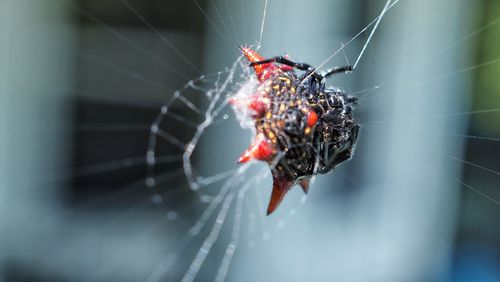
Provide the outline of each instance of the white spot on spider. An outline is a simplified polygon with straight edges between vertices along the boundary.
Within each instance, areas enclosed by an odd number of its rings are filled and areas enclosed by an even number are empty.
[[[343,104],[342,110],[342,114],[345,114],[346,113],[346,109],[345,105],[346,103],[344,97],[340,95],[339,98],[341,101],[342,106]]]

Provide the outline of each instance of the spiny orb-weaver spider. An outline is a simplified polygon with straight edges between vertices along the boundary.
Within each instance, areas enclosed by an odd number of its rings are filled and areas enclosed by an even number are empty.
[[[347,96],[342,90],[335,88],[326,88],[324,79],[337,73],[343,73],[354,70],[351,66],[337,67],[323,74],[317,73],[313,67],[307,64],[294,62],[285,57],[280,56],[266,59],[250,48],[239,47],[254,69],[259,82],[257,92],[248,99],[232,98],[230,103],[237,108],[242,107],[249,109],[255,124],[256,134],[254,142],[239,158],[239,163],[244,163],[253,159],[265,161],[270,165],[273,177],[273,189],[267,211],[268,215],[275,211],[287,192],[297,183],[301,186],[304,192],[308,192],[310,179],[313,175],[327,173],[341,163],[351,158],[358,134],[359,126],[352,116],[352,107],[358,100],[354,97]],[[300,77],[295,73],[295,69],[306,71]]]

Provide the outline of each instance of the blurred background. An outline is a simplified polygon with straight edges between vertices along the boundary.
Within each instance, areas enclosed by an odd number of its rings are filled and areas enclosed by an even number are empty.
[[[288,53],[292,59],[317,66],[345,44],[349,44],[326,67],[354,63],[371,30],[349,41],[380,14],[387,1],[339,0],[292,1],[160,0],[49,0],[4,0],[0,9],[0,126],[0,200],[0,276],[3,281],[178,281],[184,278],[205,281],[500,281],[500,82],[500,2],[492,0],[399,1],[386,14],[354,73],[336,76],[328,82],[360,98],[356,113],[362,127],[354,158],[331,173],[316,178],[306,199],[299,189],[293,189],[273,216],[264,216],[271,189],[271,180],[264,163],[254,164],[240,176],[235,161],[251,140],[251,131],[241,128],[228,106],[204,132],[191,160],[199,181],[210,179],[201,192],[189,189],[182,168],[183,146],[190,141],[211,101],[210,90],[222,90],[221,95],[233,95],[248,77],[237,62],[239,45],[256,45],[262,35],[261,53],[268,57]],[[172,98],[176,90],[203,74],[208,76],[187,86],[183,100],[177,98],[159,127],[164,136],[155,145],[154,185],[149,185],[146,152],[150,148],[150,127],[165,102]],[[227,70],[238,69],[228,88],[221,86],[227,76]],[[237,181],[225,182],[220,176],[238,175]]]

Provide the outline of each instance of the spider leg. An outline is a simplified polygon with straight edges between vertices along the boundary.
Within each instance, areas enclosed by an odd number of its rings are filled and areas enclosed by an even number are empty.
[[[305,80],[305,79],[309,77],[313,77],[319,85],[323,81],[324,77],[320,74],[316,73],[314,68],[310,68],[312,69],[306,71],[300,78],[299,76],[299,81],[301,82]],[[311,82],[312,84],[312,79]]]
[[[326,78],[339,73],[346,73],[354,70],[353,66],[347,65],[349,66],[336,67],[329,70],[326,73],[322,74],[324,78]]]
[[[352,104],[357,104],[358,102],[358,98],[353,96],[347,96],[347,103]]]
[[[264,60],[250,63],[250,66],[252,66],[269,63],[278,63],[287,65],[296,68],[300,70],[306,71],[306,74],[302,77],[307,77],[311,75],[312,76],[319,81],[323,81],[323,76],[315,72],[315,67],[314,69],[311,65],[304,63],[300,63],[294,62],[282,56],[278,56]]]
[[[298,69],[306,71],[312,69],[312,66],[309,65],[304,63],[300,63],[294,62],[282,56],[278,56],[264,60],[250,63],[250,66],[258,65],[263,64],[276,62],[277,63],[288,65]]]

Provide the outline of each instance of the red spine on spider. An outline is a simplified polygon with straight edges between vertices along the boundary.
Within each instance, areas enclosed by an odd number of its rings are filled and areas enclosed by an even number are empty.
[[[237,163],[244,163],[254,159],[267,162],[270,166],[273,177],[273,189],[267,211],[268,215],[274,212],[293,185],[299,184],[306,194],[309,189],[309,181],[312,176],[329,172],[339,164],[351,158],[360,127],[352,115],[352,108],[358,99],[348,96],[338,88],[326,88],[324,79],[336,73],[352,71],[350,66],[335,68],[324,74],[319,74],[308,64],[292,62],[286,55],[266,59],[250,48],[239,47],[255,71],[259,84],[256,93],[245,100],[231,99],[230,103],[237,108],[246,107],[254,121],[257,134],[253,143],[240,157]],[[304,71],[301,77],[296,73],[296,69]]]

